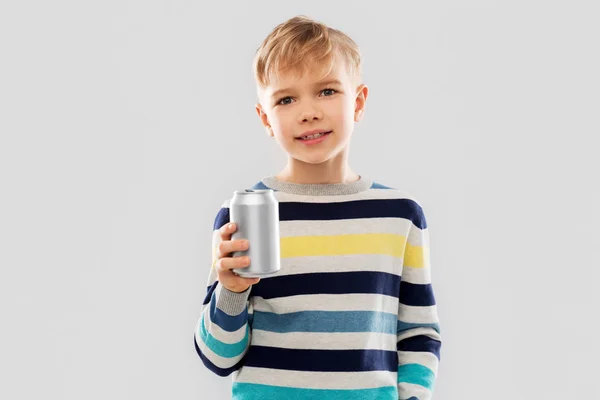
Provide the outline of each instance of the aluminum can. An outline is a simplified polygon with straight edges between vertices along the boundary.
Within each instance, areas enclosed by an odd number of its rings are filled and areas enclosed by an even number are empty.
[[[249,250],[233,252],[233,256],[250,256],[250,262],[248,267],[232,269],[237,275],[248,278],[262,278],[274,275],[280,270],[280,242],[279,219],[279,204],[272,189],[247,189],[242,191],[235,191],[230,204],[230,221],[236,223],[237,229],[232,235],[231,240],[246,239],[249,243]]]

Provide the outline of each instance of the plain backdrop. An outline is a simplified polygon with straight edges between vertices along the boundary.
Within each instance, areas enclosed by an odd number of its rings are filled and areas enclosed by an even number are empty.
[[[445,341],[434,398],[455,400],[546,399],[598,399],[599,346],[599,142],[600,80],[598,7],[595,2],[522,1],[384,2],[350,1],[222,1],[143,0],[63,1],[3,1],[0,5],[0,260],[1,372],[0,398],[87,400],[228,399],[232,381],[212,374],[195,354],[192,335],[200,313],[210,266],[212,223],[219,206],[236,190],[246,188],[285,167],[285,155],[266,134],[254,110],[256,97],[251,65],[254,51],[273,27],[291,17],[302,13],[349,34],[362,49],[365,82],[370,88],[364,120],[355,126],[349,162],[358,173],[413,194],[422,203],[430,226],[433,282]]]

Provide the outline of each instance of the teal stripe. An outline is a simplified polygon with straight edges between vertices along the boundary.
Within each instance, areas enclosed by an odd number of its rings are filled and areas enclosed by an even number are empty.
[[[398,383],[407,383],[419,385],[425,387],[431,391],[433,387],[435,376],[433,371],[425,366],[418,364],[406,364],[398,367]]]
[[[432,328],[439,333],[440,333],[440,328],[439,323],[409,323],[398,320],[397,323],[397,334],[399,334],[405,331],[410,329],[428,327]]]
[[[280,333],[295,332],[376,332],[392,334],[397,334],[397,314],[369,311],[308,311],[280,314],[255,311],[252,324],[253,329],[263,330]]]
[[[246,332],[244,337],[241,341],[232,344],[224,343],[214,337],[206,330],[204,318],[204,313],[201,318],[200,335],[202,340],[207,346],[210,349],[216,354],[225,358],[232,358],[241,355],[246,349],[249,339],[249,325],[246,326]]]
[[[368,389],[343,390],[333,389],[312,389],[264,385],[258,384],[234,382],[232,386],[232,400],[254,400],[277,399],[306,400],[398,400],[398,391],[397,386],[390,386]],[[268,374],[268,370],[264,373]]]

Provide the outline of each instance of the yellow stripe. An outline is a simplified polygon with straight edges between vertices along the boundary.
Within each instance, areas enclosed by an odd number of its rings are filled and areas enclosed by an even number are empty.
[[[406,243],[405,257],[403,263],[404,266],[415,268],[421,268],[429,266],[430,258],[429,252],[422,246],[416,246]]]
[[[343,234],[345,235],[317,236],[303,236],[285,237],[281,238],[281,258],[312,256],[326,256],[350,254],[377,254],[390,255],[396,257],[402,257],[406,240],[405,236],[394,234]]]

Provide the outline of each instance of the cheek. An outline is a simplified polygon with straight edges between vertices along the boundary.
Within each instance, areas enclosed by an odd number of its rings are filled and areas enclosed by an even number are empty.
[[[346,97],[342,98],[339,98],[338,101],[332,102],[329,108],[330,110],[330,117],[334,117],[338,120],[344,120],[348,118],[348,114],[352,115],[353,107],[353,103]]]
[[[286,129],[289,129],[290,122],[292,117],[289,111],[282,109],[280,109],[274,113],[273,112],[271,123],[274,127],[278,127],[284,134]]]

